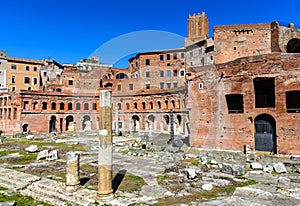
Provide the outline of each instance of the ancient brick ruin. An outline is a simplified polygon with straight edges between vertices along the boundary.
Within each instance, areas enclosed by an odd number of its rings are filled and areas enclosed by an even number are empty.
[[[0,52],[0,69],[5,76],[0,76],[0,130],[7,135],[22,132],[42,133],[55,132],[74,132],[97,131],[99,127],[99,90],[113,90],[113,130],[123,133],[130,132],[161,133],[170,134],[171,126],[178,137],[188,139],[190,146],[220,149],[258,151],[285,154],[300,154],[299,144],[300,138],[298,124],[300,120],[300,91],[299,87],[300,65],[300,36],[300,30],[293,24],[286,24],[276,21],[269,23],[215,26],[213,38],[209,38],[209,27],[206,15],[203,11],[201,14],[190,15],[188,21],[188,35],[183,48],[157,51],[142,52],[131,58],[127,69],[113,68],[107,65],[102,65],[95,59],[89,59],[73,65],[62,65],[52,60],[31,60],[6,57],[6,52]],[[114,119],[117,112],[118,120]]]

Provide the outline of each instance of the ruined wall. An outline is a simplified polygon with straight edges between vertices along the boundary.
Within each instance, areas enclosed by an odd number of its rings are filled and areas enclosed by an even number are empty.
[[[277,152],[283,154],[300,154],[300,150],[297,146],[300,142],[299,129],[297,125],[300,120],[299,113],[288,113],[286,106],[286,91],[299,91],[300,59],[300,55],[296,54],[285,54],[273,53],[275,54],[264,55],[253,57],[247,57],[223,64],[217,66],[216,71],[209,68],[196,73],[196,76],[191,77],[189,84],[188,107],[191,109],[190,114],[191,130],[191,143],[193,146],[223,149],[243,150],[244,145],[250,145],[251,150],[255,150],[255,142],[254,137],[255,131],[254,122],[258,115],[265,114],[269,115],[275,119],[276,125],[276,136]],[[253,80],[256,78],[274,78],[275,86],[275,107],[269,107],[257,108],[255,104],[255,93]],[[243,94],[243,113],[229,113],[225,95],[229,94]],[[202,83],[202,89],[199,89],[199,83]]]
[[[236,59],[241,57],[258,55],[271,53],[271,26],[270,22],[265,24],[253,24],[239,25],[217,26],[214,27],[214,31],[215,53],[214,51],[215,59],[215,64],[225,63]]]
[[[58,94],[56,93],[27,91],[29,92],[11,93],[12,101],[9,98],[5,99],[6,96],[1,98],[2,102],[0,109],[0,128],[2,130],[9,134],[20,132],[46,133],[51,132],[63,132],[86,131],[94,131],[98,129],[99,103],[99,95],[97,98],[93,95],[85,94],[75,95],[67,93],[62,93]],[[51,119],[55,122],[53,128],[51,129],[50,123]],[[9,110],[11,107],[11,113],[9,116]]]

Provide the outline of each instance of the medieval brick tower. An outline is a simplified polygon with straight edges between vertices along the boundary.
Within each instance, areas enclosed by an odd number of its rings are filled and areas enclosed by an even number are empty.
[[[186,39],[185,40],[185,46],[188,46],[192,44],[208,38],[209,30],[209,23],[206,15],[205,12],[200,13],[191,15],[189,15],[188,22],[188,35]]]

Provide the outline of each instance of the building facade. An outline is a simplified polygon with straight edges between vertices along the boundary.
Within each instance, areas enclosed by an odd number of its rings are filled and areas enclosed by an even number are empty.
[[[190,141],[192,146],[221,149],[242,150],[246,147],[253,151],[286,154],[300,154],[298,146],[300,139],[298,134],[299,112],[298,108],[300,103],[298,95],[300,90],[298,76],[300,62],[299,55],[299,43],[300,39],[299,30],[291,25],[283,26],[276,21],[269,24],[245,25],[238,25],[215,27],[215,34],[214,38],[215,44],[215,65],[191,68],[192,75],[188,77],[189,84],[188,93],[188,107],[190,111],[190,118],[191,126]]]

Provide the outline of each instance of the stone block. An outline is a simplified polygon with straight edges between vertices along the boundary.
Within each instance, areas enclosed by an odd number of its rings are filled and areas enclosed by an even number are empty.
[[[280,173],[287,173],[287,172],[286,168],[284,164],[280,162],[276,163],[275,163],[273,167],[274,167],[275,172]]]
[[[209,191],[213,189],[213,185],[208,183],[209,184],[206,184],[202,185],[202,190],[204,190]]]
[[[24,149],[28,152],[31,153],[33,153],[38,151],[38,149],[37,145],[32,145]]]
[[[261,164],[257,162],[253,162],[253,164],[252,162],[250,167],[255,170],[262,170],[263,168]]]
[[[42,159],[47,158],[48,154],[48,150],[43,150],[39,152],[37,156],[37,160],[38,160]]]

